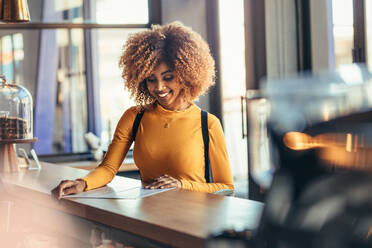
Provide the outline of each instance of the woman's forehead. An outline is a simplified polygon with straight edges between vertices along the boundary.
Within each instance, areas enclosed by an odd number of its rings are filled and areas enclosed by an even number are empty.
[[[154,68],[151,73],[151,75],[156,74],[161,74],[167,72],[173,72],[173,70],[166,62],[162,61],[158,63]]]

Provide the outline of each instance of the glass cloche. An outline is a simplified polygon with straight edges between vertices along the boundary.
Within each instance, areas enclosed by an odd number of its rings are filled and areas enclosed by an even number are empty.
[[[0,141],[9,140],[16,140],[33,139],[33,130],[32,128],[33,124],[32,117],[33,119],[32,107],[33,109],[32,97],[27,89],[19,85],[13,84],[9,84],[6,80],[4,75],[0,75]]]

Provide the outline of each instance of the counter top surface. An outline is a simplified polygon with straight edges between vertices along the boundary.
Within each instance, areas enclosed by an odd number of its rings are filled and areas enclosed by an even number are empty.
[[[209,235],[230,228],[240,229],[244,228],[251,229],[256,228],[264,205],[254,201],[232,197],[176,189],[139,199],[100,199],[78,198],[65,198],[60,201],[53,200],[50,191],[62,180],[79,178],[87,174],[87,170],[72,168],[67,166],[42,163],[42,170],[22,170],[17,173],[6,173],[0,174],[7,187],[8,193],[16,193],[18,197],[31,201],[91,220],[151,239],[174,246],[193,246],[200,247]],[[116,176],[110,185],[125,184],[129,186],[138,186],[142,184],[139,180]]]

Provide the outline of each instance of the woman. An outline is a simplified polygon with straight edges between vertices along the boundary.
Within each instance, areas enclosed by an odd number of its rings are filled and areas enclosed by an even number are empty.
[[[225,141],[220,121],[214,116],[208,113],[209,154],[213,183],[207,183],[204,177],[204,147],[201,126],[201,111],[192,101],[205,92],[214,82],[214,61],[210,53],[207,43],[195,32],[179,23],[175,22],[164,26],[154,25],[151,30],[142,31],[131,36],[125,45],[118,65],[123,68],[122,75],[126,86],[137,105],[127,110],[123,115],[117,125],[113,140],[102,163],[97,168],[82,179],[62,181],[53,191],[58,198],[69,194],[78,193],[103,186],[110,182],[117,172],[133,141],[132,127],[138,112],[144,112],[136,134],[133,154],[135,162],[140,171],[141,177],[144,187],[150,189],[175,187],[194,191],[213,192],[224,189],[234,189]]]

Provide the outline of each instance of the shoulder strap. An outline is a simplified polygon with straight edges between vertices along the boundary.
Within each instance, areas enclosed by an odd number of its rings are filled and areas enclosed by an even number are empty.
[[[135,141],[136,136],[139,125],[141,120],[144,113],[144,111],[141,111],[137,114],[132,127],[132,140]]]
[[[205,171],[205,178],[207,183],[209,183],[213,182],[212,172],[211,171],[209,157],[209,141],[208,122],[208,114],[206,111],[202,110],[201,113],[201,122],[203,139],[204,147],[204,151]]]

